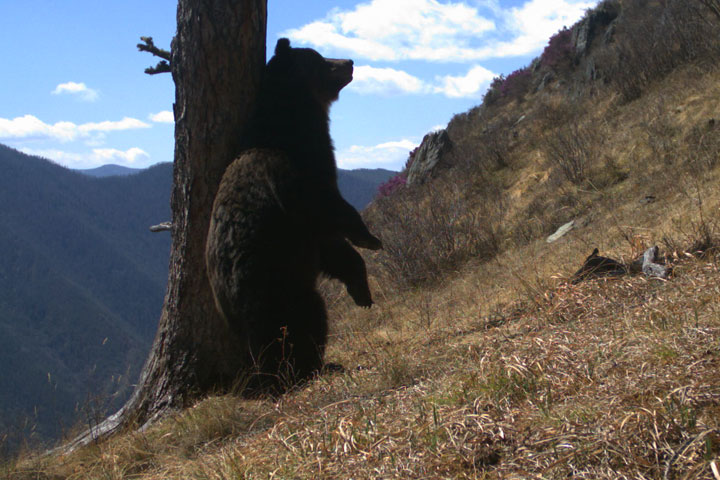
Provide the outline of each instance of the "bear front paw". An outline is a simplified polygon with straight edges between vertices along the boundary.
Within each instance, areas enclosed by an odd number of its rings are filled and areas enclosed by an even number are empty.
[[[367,287],[361,288],[355,288],[348,286],[346,290],[356,304],[364,308],[370,308],[373,303],[369,289]]]

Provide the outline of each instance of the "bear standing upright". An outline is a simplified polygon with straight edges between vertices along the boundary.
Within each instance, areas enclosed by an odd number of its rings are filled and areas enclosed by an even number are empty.
[[[279,39],[274,55],[265,68],[255,114],[243,136],[242,153],[226,170],[214,202],[206,246],[207,271],[218,310],[242,340],[252,378],[249,388],[276,391],[310,376],[322,367],[327,335],[327,316],[323,300],[316,289],[317,277],[322,274],[341,280],[356,304],[369,308],[372,303],[364,261],[347,240],[360,248],[381,249],[381,242],[369,232],[358,212],[342,198],[338,190],[335,158],[329,131],[329,108],[343,87],[352,80],[353,61],[326,59],[312,49],[292,48],[288,39]]]

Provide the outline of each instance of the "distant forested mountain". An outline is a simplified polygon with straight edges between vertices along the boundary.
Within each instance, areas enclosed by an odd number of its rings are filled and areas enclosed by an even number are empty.
[[[96,168],[86,169],[79,169],[78,172],[88,175],[96,177],[118,176],[122,176],[134,174],[139,172],[143,169],[132,168],[114,164],[107,164]]]
[[[338,184],[343,197],[357,209],[362,210],[370,203],[377,193],[379,185],[385,182],[398,173],[396,172],[383,169],[366,169],[346,170],[338,169]]]
[[[9,435],[6,446],[34,436],[44,439],[56,438],[79,421],[91,423],[122,404],[132,390],[156,330],[166,287],[170,242],[169,233],[150,233],[148,226],[171,219],[169,204],[173,165],[166,162],[138,172],[112,165],[77,172],[0,145],[0,321],[0,449],[4,433]],[[372,200],[379,184],[395,173],[385,170],[339,171],[340,190],[359,210]]]
[[[0,319],[0,438],[8,432],[12,438],[27,437],[34,427],[39,437],[55,438],[79,419],[87,420],[119,405],[127,397],[143,363],[156,329],[165,291],[170,242],[169,234],[153,234],[147,229],[151,225],[170,218],[169,199],[172,177],[170,164],[159,165],[127,177],[93,178],[0,145]]]
[[[378,186],[386,181],[398,172],[382,169],[364,169],[348,170],[338,169],[338,185],[345,199],[359,210],[364,209],[374,197],[378,189]],[[118,176],[129,175],[142,171],[140,169],[130,168],[112,164],[108,164],[97,168],[77,170],[79,172],[96,177]]]

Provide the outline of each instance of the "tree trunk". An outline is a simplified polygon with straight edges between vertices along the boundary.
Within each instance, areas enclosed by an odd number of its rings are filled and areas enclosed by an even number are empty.
[[[172,195],[172,242],[168,288],[155,340],[134,393],[121,410],[67,446],[72,449],[127,427],[145,427],[169,411],[185,407],[207,393],[230,389],[242,367],[233,336],[216,311],[205,269],[204,248],[212,204],[223,172],[238,153],[239,135],[251,113],[265,62],[267,0],[179,0],[177,15],[177,32],[172,44],[171,68],[176,90],[174,179]]]

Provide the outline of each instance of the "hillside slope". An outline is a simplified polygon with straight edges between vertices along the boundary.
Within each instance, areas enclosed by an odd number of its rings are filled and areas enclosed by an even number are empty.
[[[131,175],[140,172],[142,169],[126,167],[114,164],[107,164],[99,167],[87,169],[80,169],[76,171],[87,175],[100,178],[110,176],[122,176]]]
[[[377,194],[379,185],[398,173],[384,169],[360,169],[350,170],[338,169],[338,186],[344,198],[359,211],[364,209],[374,199]]]

